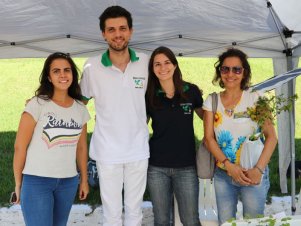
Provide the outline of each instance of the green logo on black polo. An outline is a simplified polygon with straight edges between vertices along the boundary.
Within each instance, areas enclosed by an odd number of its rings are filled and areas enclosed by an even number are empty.
[[[181,103],[180,105],[183,110],[184,114],[191,114],[192,112],[192,103]]]

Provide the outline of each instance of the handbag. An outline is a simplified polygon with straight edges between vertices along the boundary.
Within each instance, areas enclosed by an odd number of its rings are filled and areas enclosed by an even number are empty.
[[[199,178],[204,179],[212,179],[214,175],[215,167],[215,159],[211,152],[207,149],[204,142],[204,138],[203,138],[196,153],[196,160],[197,174]],[[213,117],[217,110],[217,104],[218,100],[217,95],[214,91],[214,93],[210,94],[212,98],[212,107]],[[214,121],[214,116],[213,118]]]

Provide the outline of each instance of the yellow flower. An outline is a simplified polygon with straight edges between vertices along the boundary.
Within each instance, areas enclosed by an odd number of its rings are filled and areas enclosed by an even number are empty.
[[[250,117],[252,118],[250,119],[256,122],[257,121],[256,118],[257,120],[256,115],[251,115]]]
[[[236,157],[235,164],[239,164],[240,162],[240,158],[242,146],[242,144],[241,144],[239,149],[238,149],[236,153]]]
[[[220,112],[216,112],[214,116],[214,127],[218,127],[222,122],[222,114]]]

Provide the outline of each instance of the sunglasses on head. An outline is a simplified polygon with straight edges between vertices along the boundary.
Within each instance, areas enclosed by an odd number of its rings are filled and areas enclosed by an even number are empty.
[[[52,56],[57,57],[70,58],[70,56],[67,52],[67,54],[62,52],[56,52],[52,54]]]
[[[220,68],[220,72],[223,74],[229,74],[231,70],[233,72],[231,73],[237,74],[241,74],[243,71],[243,67],[237,66],[231,67],[225,66],[221,66]]]

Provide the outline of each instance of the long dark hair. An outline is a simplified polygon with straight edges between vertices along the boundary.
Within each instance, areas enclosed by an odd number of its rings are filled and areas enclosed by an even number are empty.
[[[224,84],[221,78],[221,76],[220,67],[224,65],[223,64],[224,60],[229,57],[238,57],[242,63],[242,65],[244,69],[243,74],[243,78],[240,85],[241,90],[246,90],[249,88],[251,80],[251,68],[249,64],[247,55],[242,51],[238,49],[233,48],[229,48],[218,57],[218,61],[215,64],[215,75],[212,82],[214,84],[219,84],[220,88],[224,88]]]
[[[178,65],[178,62],[175,55],[174,54],[169,48],[163,46],[159,46],[161,47],[156,48],[151,55],[148,67],[149,76],[148,80],[148,84],[146,94],[146,101],[148,105],[152,108],[157,108],[161,106],[158,96],[157,92],[161,87],[159,80],[155,74],[153,69],[154,59],[156,55],[160,54],[164,54],[171,62],[174,66],[176,66],[173,77],[173,80],[175,88],[175,93],[174,95],[182,100],[186,99],[183,88],[185,83],[182,78],[182,74],[180,69]]]
[[[62,59],[66,60],[70,64],[72,72],[73,79],[72,83],[68,89],[68,95],[74,99],[79,100],[83,99],[82,98],[80,87],[78,81],[79,75],[79,71],[76,65],[72,59],[69,55],[61,52],[57,52],[48,56],[44,64],[40,77],[40,85],[36,91],[35,90],[35,95],[45,100],[48,100],[52,98],[54,94],[54,88],[53,84],[49,81],[50,73],[50,68],[53,61],[57,59]]]

